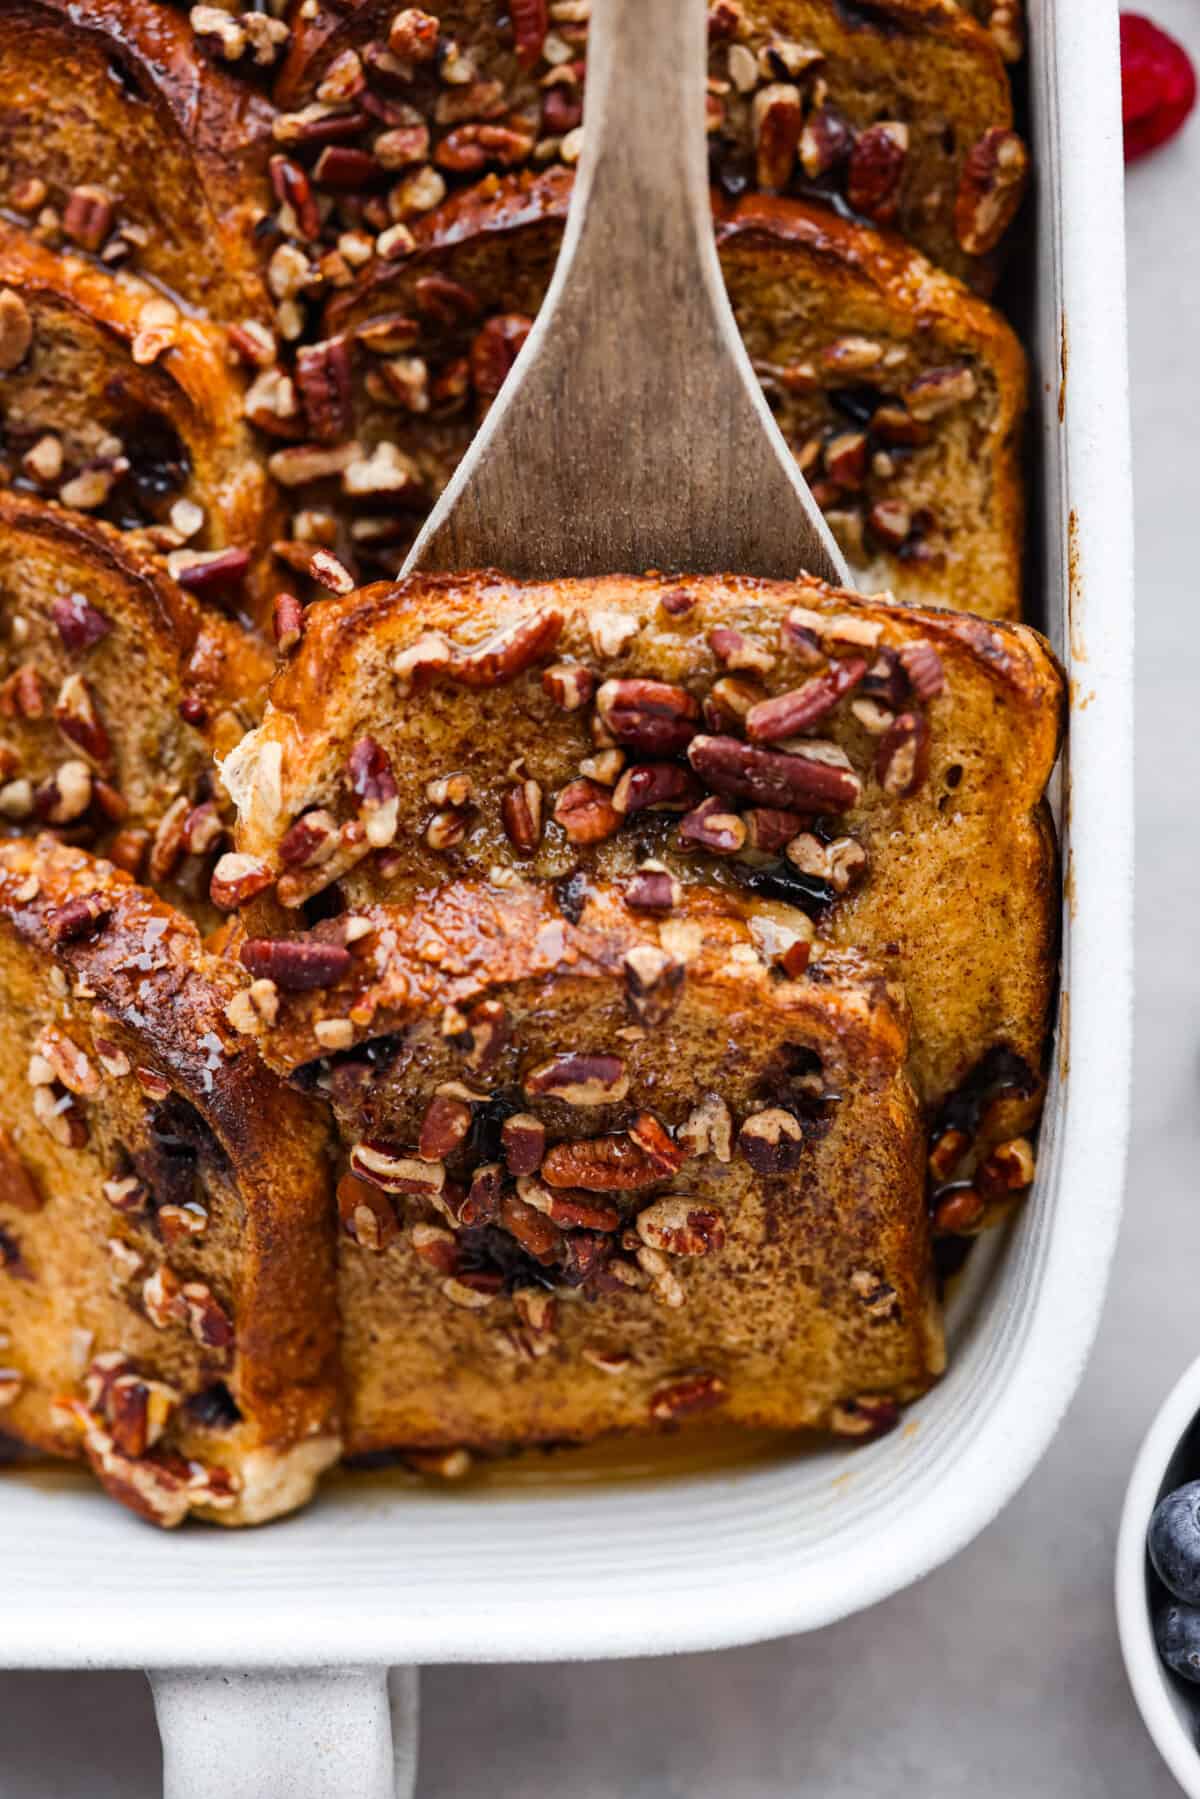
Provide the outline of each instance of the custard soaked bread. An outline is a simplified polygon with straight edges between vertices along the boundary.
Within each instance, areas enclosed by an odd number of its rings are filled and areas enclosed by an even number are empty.
[[[75,248],[144,274],[198,310],[231,321],[264,316],[267,304],[254,228],[271,206],[267,173],[272,109],[252,85],[235,79],[200,53],[185,15],[148,0],[90,0],[85,8],[66,0],[4,0],[0,7],[0,207],[22,218],[51,247]]]
[[[231,368],[224,329],[186,316],[163,295],[136,278],[101,269],[77,255],[52,252],[16,228],[0,225],[0,448],[12,479],[63,505],[143,533],[146,547],[171,552],[243,551],[243,569],[274,528],[268,476],[243,414],[247,382]]]
[[[225,1017],[241,986],[236,969],[205,954],[193,927],[106,863],[42,838],[0,845],[0,999],[6,1026],[0,1046],[0,1328],[5,1341],[0,1389],[5,1433],[48,1453],[86,1458],[109,1492],[158,1524],[174,1525],[191,1512],[224,1524],[255,1523],[304,1503],[318,1474],[338,1453],[333,1248],[321,1115],[301,1097],[280,1088]]]
[[[993,252],[1020,202],[1028,159],[1013,130],[1010,88],[995,43],[951,0],[878,0],[868,8],[845,9],[831,0],[718,0],[709,8],[709,146],[714,181],[727,192],[802,193],[873,223],[896,227],[934,261],[976,285],[990,284]],[[295,9],[289,46],[275,90],[286,147],[318,191],[334,202],[323,228],[328,240],[377,216],[384,225],[413,218],[453,188],[490,173],[575,163],[580,153],[587,40],[586,4],[504,6],[493,0],[460,0],[427,9],[397,8],[393,0],[371,0],[350,8],[334,1]]]
[[[285,945],[245,946],[260,1006],[269,982],[276,994],[258,1041],[286,1063],[318,1051],[297,1078],[331,1101],[342,1138],[339,1282],[348,1451],[511,1446],[653,1429],[708,1411],[744,1426],[833,1428],[857,1436],[891,1427],[899,1403],[920,1393],[943,1368],[941,1325],[933,1295],[918,1113],[905,1070],[906,1020],[902,998],[879,977],[833,955],[808,979],[780,978],[770,963],[771,910],[692,891],[668,920],[637,919],[620,891],[581,882],[569,903],[548,886],[453,884],[416,913],[380,907],[318,925],[311,943],[346,965],[335,986],[301,989],[291,981]]]
[[[206,612],[168,577],[157,558],[141,555],[120,532],[95,521],[11,492],[0,492],[0,833],[52,828],[77,844],[98,848],[212,923],[207,890],[213,864],[227,840],[228,807],[214,775],[213,750],[226,750],[261,712],[261,693],[270,665],[257,641],[224,616]]]
[[[567,908],[580,875],[621,881],[632,913],[670,913],[696,884],[771,897],[797,909],[781,952],[800,967],[809,937],[864,951],[905,986],[914,1017],[913,1076],[921,1100],[932,1108],[1002,1056],[1011,1103],[993,1121],[1004,1134],[1035,1117],[1055,957],[1055,851],[1043,793],[1058,749],[1062,679],[1042,640],[1031,630],[853,598],[812,581],[646,577],[534,584],[485,575],[417,578],[311,607],[300,644],[275,678],[264,722],[223,765],[239,814],[237,856],[218,863],[214,899],[246,902],[250,934],[298,937],[311,917],[412,900],[463,876],[553,880]]]
[[[1025,393],[1024,356],[1008,324],[892,236],[871,231],[800,200],[753,196],[717,207],[718,249],[734,312],[776,418],[863,587],[892,589],[898,598],[1009,619],[1020,613],[1022,510],[1018,448]],[[297,495],[350,508],[352,545],[361,565],[393,573],[510,369],[552,277],[570,192],[570,175],[560,169],[459,195],[415,228],[416,249],[399,262],[375,264],[329,303],[323,344],[307,354],[331,373],[321,392],[341,396],[326,418],[329,437],[350,440],[341,450],[322,443],[287,446],[270,465]]]

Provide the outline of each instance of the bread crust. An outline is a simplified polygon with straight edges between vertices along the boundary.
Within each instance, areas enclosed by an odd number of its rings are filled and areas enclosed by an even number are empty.
[[[0,845],[0,969],[12,1028],[4,1050],[4,1227],[18,1254],[0,1274],[0,1311],[22,1387],[4,1415],[6,1432],[55,1454],[86,1454],[111,1490],[159,1523],[178,1523],[188,1510],[227,1523],[258,1521],[269,1487],[282,1504],[307,1498],[317,1469],[336,1456],[336,1327],[323,1117],[309,1102],[280,1088],[224,1016],[241,983],[236,968],[205,954],[194,927],[108,864],[44,838]],[[81,1392],[98,1357],[118,1353],[143,1378],[166,1382],[176,1395],[161,1441],[140,1453],[125,1449],[103,1404]],[[218,1309],[217,1326],[176,1306],[158,1317],[148,1281],[197,1282]],[[65,1143],[32,1107],[35,1090],[57,1095],[77,1134]],[[180,1456],[227,1474],[172,1492],[172,1458]],[[145,1187],[141,1207],[123,1211],[100,1190],[106,1179]],[[84,903],[100,910],[95,930],[61,935],[67,908]],[[51,1083],[44,1090],[26,1084],[30,1054],[52,1056]],[[54,1080],[65,1042],[78,1093]],[[14,1207],[15,1168],[22,1172],[37,1203]],[[205,1217],[201,1234],[179,1233],[180,1211]]]
[[[1023,511],[1020,442],[1025,404],[1025,358],[1016,337],[999,316],[893,236],[867,229],[800,200],[751,195],[735,204],[716,200],[717,243],[738,324],[780,424],[865,591],[889,588],[904,602],[946,605],[997,619],[1020,614]],[[469,386],[464,403],[414,418],[372,399],[371,321],[399,315],[415,321],[414,348],[429,367],[431,392],[444,371],[471,366],[494,319],[530,321],[551,278],[570,195],[570,172],[552,169],[539,177],[518,176],[459,194],[413,228],[417,248],[400,263],[377,265],[329,301],[325,333],[354,340],[360,349],[355,434],[367,450],[389,440],[412,467],[412,489],[397,496],[413,527],[382,553],[398,568],[412,533],[465,451],[492,390]],[[424,296],[434,277],[453,281],[463,292],[450,323]]]
[[[169,6],[122,0],[5,0],[0,13],[0,192],[8,203],[29,178],[45,183],[48,203],[62,215],[73,188],[102,188],[115,208],[115,225],[133,224],[147,240],[139,244],[134,266],[189,304],[223,320],[266,316],[266,297],[252,228],[270,206],[266,168],[272,108],[253,87],[222,72],[198,51],[186,17]]]

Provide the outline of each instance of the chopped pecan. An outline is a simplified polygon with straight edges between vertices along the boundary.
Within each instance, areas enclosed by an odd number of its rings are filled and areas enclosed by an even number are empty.
[[[57,1081],[68,1092],[81,1097],[92,1097],[100,1090],[100,1077],[88,1056],[68,1035],[56,1026],[48,1026],[39,1035],[36,1047],[36,1055],[45,1065],[51,1081]]]
[[[678,828],[679,842],[685,846],[701,848],[718,855],[737,854],[745,845],[747,837],[746,825],[736,813],[730,811],[724,801],[714,796],[706,799],[682,818]]]
[[[387,1249],[398,1233],[398,1224],[395,1210],[388,1195],[374,1182],[360,1179],[352,1174],[345,1174],[338,1181],[337,1196],[339,1220],[344,1234],[362,1248],[380,1253]]]
[[[898,652],[899,660],[907,676],[915,698],[924,703],[942,692],[945,684],[943,664],[936,648],[926,640],[916,640],[901,647]]]
[[[501,1002],[494,1000],[484,1000],[477,1003],[466,1016],[466,1031],[462,1035],[462,1046],[465,1052],[467,1068],[476,1073],[486,1073],[499,1058],[510,1038],[511,1026],[507,1010]]]
[[[465,1226],[493,1221],[498,1215],[500,1204],[505,1188],[505,1170],[498,1162],[479,1165],[473,1174],[469,1190],[457,1213],[458,1221]]]
[[[861,431],[849,431],[836,434],[825,443],[822,454],[824,469],[828,478],[840,487],[857,488],[862,485],[867,473],[869,443],[866,433]]]
[[[565,711],[575,711],[590,700],[596,688],[595,675],[582,664],[558,663],[544,670],[542,676],[542,688],[549,698]]]
[[[683,965],[663,948],[647,943],[638,945],[626,952],[622,960],[627,1006],[641,1024],[656,1026],[662,1023],[678,1000],[686,972]]]
[[[997,1197],[1027,1188],[1032,1184],[1036,1170],[1034,1151],[1028,1138],[1017,1138],[999,1144],[981,1164],[975,1176],[976,1183],[986,1197]]]
[[[279,842],[279,858],[289,868],[304,868],[314,866],[327,859],[336,849],[339,839],[339,829],[336,819],[326,809],[317,808],[298,816]]]
[[[615,786],[612,796],[612,808],[622,816],[644,810],[682,811],[696,802],[700,791],[694,777],[672,763],[656,762],[636,765],[623,773]]]
[[[245,574],[250,562],[249,552],[238,547],[212,552],[179,551],[177,561],[175,556],[167,558],[171,571],[179,585],[190,592],[205,594],[237,584]]]
[[[802,1128],[794,1116],[782,1108],[772,1107],[750,1115],[742,1123],[737,1140],[737,1148],[756,1172],[770,1175],[789,1171],[798,1166],[804,1154],[804,1136]]]
[[[847,176],[847,199],[854,210],[880,224],[893,223],[899,210],[900,192],[909,145],[909,130],[906,124],[895,121],[883,121],[869,127],[859,135],[850,153]]]
[[[709,1095],[693,1109],[677,1133],[677,1141],[690,1157],[697,1157],[711,1152],[721,1164],[728,1164],[732,1157],[732,1117],[727,1103],[717,1095]]]
[[[920,788],[928,775],[930,735],[928,723],[923,714],[909,712],[898,716],[880,741],[876,759],[876,776],[882,789],[893,797],[908,798]]]
[[[411,1238],[414,1254],[445,1277],[456,1275],[459,1269],[460,1257],[457,1241],[453,1233],[445,1228],[418,1221],[412,1226]],[[379,1200],[383,1195],[376,1195]]]
[[[507,790],[501,800],[502,821],[507,835],[514,848],[522,855],[533,855],[541,841],[542,829],[543,797],[541,788],[535,780],[525,779]]]
[[[599,1138],[558,1143],[549,1150],[542,1163],[541,1177],[553,1187],[578,1187],[588,1191],[611,1191],[634,1190],[649,1186],[678,1171],[685,1159],[649,1114],[641,1114],[629,1133],[613,1133]]]
[[[682,898],[682,887],[665,867],[644,865],[625,885],[623,893],[624,903],[630,910],[653,913],[670,913]]]
[[[729,627],[716,627],[709,634],[709,644],[714,656],[725,668],[767,674],[774,668],[776,657],[742,631]]]
[[[469,354],[471,381],[477,395],[488,402],[496,397],[522,349],[532,327],[532,319],[524,313],[496,314],[488,318],[472,341]]]
[[[911,417],[919,423],[927,423],[972,400],[979,389],[974,370],[968,364],[954,364],[928,369],[914,379],[905,396],[906,404]]]
[[[743,815],[749,848],[770,853],[783,849],[794,837],[805,829],[809,821],[805,814],[769,808],[751,808]]]
[[[420,1159],[427,1162],[442,1162],[460,1146],[470,1131],[472,1120],[472,1107],[462,1099],[443,1094],[435,1094],[426,1109],[420,1128],[417,1153]]]
[[[899,1423],[900,1407],[894,1399],[886,1395],[861,1395],[856,1398],[846,1400],[833,1407],[830,1420],[830,1429],[834,1434],[866,1440],[876,1438],[886,1434]]]
[[[844,810],[856,805],[861,795],[861,783],[848,764],[843,767],[818,752],[820,745],[806,745],[795,754],[764,750],[724,736],[697,736],[688,747],[688,758],[703,783],[720,793],[770,808]]]
[[[488,688],[513,679],[549,652],[560,635],[564,620],[561,612],[553,608],[545,608],[531,616],[501,627],[490,637],[469,649],[456,649],[449,670],[452,680],[472,688]]]
[[[963,1182],[944,1188],[934,1196],[932,1211],[932,1229],[936,1236],[956,1235],[967,1236],[975,1234],[982,1227],[986,1214],[986,1201],[971,1183]]]
[[[205,1234],[209,1221],[208,1213],[203,1207],[193,1201],[182,1205],[169,1204],[160,1206],[156,1213],[156,1222],[165,1244],[170,1248],[178,1244],[192,1241]]]
[[[427,1198],[441,1193],[445,1184],[445,1171],[443,1163],[423,1161],[396,1149],[393,1145],[377,1140],[364,1140],[353,1147],[350,1153],[350,1165],[353,1173],[388,1193],[414,1195]]]
[[[868,511],[867,521],[873,533],[889,549],[899,549],[906,543],[912,530],[913,518],[912,509],[905,501],[898,499],[887,499],[874,502]]]
[[[581,779],[568,784],[557,796],[553,814],[555,822],[562,827],[571,843],[584,844],[600,841],[612,836],[620,827],[622,820],[612,803],[610,793],[596,781]]]
[[[248,939],[241,947],[239,958],[254,979],[271,979],[279,989],[286,992],[300,992],[326,988],[333,985],[349,971],[352,961],[350,952],[341,945],[311,937],[282,939]]]
[[[637,1216],[635,1224],[638,1235],[645,1244],[671,1255],[690,1257],[700,1256],[722,1248],[725,1240],[724,1220],[718,1210],[703,1205],[686,1195],[669,1195],[644,1208]]]
[[[60,907],[49,909],[46,914],[47,931],[55,944],[85,939],[96,935],[108,921],[112,913],[112,904],[96,891],[71,898]]]
[[[528,1095],[556,1099],[571,1106],[588,1107],[614,1103],[624,1098],[628,1092],[629,1082],[624,1061],[618,1056],[603,1053],[587,1054],[565,1052],[556,1055],[528,1070],[522,1077],[522,1086]]]
[[[36,791],[35,804],[38,813],[46,822],[57,825],[72,823],[81,818],[91,805],[94,797],[94,784],[92,772],[87,763],[73,759],[60,765]]]
[[[51,607],[52,618],[65,648],[71,654],[86,653],[112,631],[112,622],[106,615],[91,604],[82,593],[54,596]]]
[[[0,1208],[13,1209],[27,1213],[39,1212],[45,1201],[35,1178],[20,1156],[9,1133],[0,1125]]]
[[[68,196],[62,215],[62,227],[66,236],[90,252],[98,251],[111,231],[115,220],[115,208],[111,197],[105,189],[92,185],[82,185],[73,189]]]
[[[790,184],[803,124],[803,105],[799,89],[787,83],[771,83],[756,91],[752,105],[752,120],[755,140],[757,185],[764,190],[782,191]]]
[[[313,169],[313,179],[320,188],[328,191],[354,193],[378,176],[382,168],[401,166],[395,162],[385,162],[383,158],[360,148],[342,145],[329,145],[322,150]],[[413,135],[422,139],[427,148],[427,133],[420,127]],[[423,147],[413,160],[418,160],[425,152]],[[395,140],[399,133],[384,134]]]
[[[810,113],[801,132],[798,148],[799,159],[804,172],[810,179],[815,180],[831,173],[849,154],[854,142],[853,130],[843,116],[831,106],[825,104]]]
[[[55,703],[54,716],[59,732],[86,756],[101,773],[111,773],[113,756],[111,739],[98,713],[89,686],[81,674],[73,673],[64,678]]]
[[[108,1383],[104,1401],[105,1411],[113,1441],[120,1453],[139,1459],[161,1438],[180,1399],[178,1391],[165,1383],[146,1378],[133,1371],[120,1372]]]
[[[679,1379],[658,1388],[650,1399],[650,1415],[655,1421],[666,1422],[713,1409],[724,1403],[729,1394],[726,1384],[716,1373],[699,1372]]]
[[[547,1215],[516,1193],[507,1190],[501,1197],[498,1219],[499,1224],[510,1233],[527,1253],[540,1263],[548,1264],[557,1258],[561,1245],[560,1232]]]
[[[439,40],[440,24],[438,17],[415,7],[406,7],[396,12],[391,21],[388,32],[388,49],[404,61],[420,64],[432,60],[436,54]]]
[[[605,680],[596,694],[596,705],[601,720],[615,742],[649,757],[668,757],[683,751],[696,732],[701,709],[696,699],[683,688],[664,682],[638,678]]]
[[[450,1277],[441,1283],[441,1293],[452,1303],[466,1310],[484,1310],[495,1301],[500,1285],[500,1276],[495,1276],[493,1285],[490,1277],[481,1275],[462,1278]]]
[[[187,1306],[182,1296],[181,1282],[165,1262],[142,1285],[142,1303],[147,1316],[151,1323],[160,1330],[175,1322],[186,1322],[188,1318]]]
[[[511,0],[509,8],[518,63],[523,70],[533,69],[542,56],[548,29],[547,0]]]
[[[33,340],[33,320],[26,303],[11,287],[0,288],[0,373],[12,372],[26,358]]]
[[[419,277],[414,285],[414,295],[418,310],[438,323],[451,326],[478,315],[481,308],[479,297],[471,290],[448,277],[436,273]]]
[[[1029,160],[1025,144],[1016,132],[1000,127],[989,128],[972,148],[963,164],[955,206],[955,231],[961,248],[969,255],[983,255],[995,248],[1011,223],[1021,203],[1028,176]]]
[[[210,897],[214,906],[223,911],[232,911],[269,888],[275,880],[274,871],[261,860],[242,853],[229,852],[219,859],[214,869],[210,885]]]
[[[761,702],[750,709],[744,720],[745,735],[753,742],[770,742],[791,736],[810,727],[831,712],[844,696],[855,688],[867,672],[867,663],[859,658],[833,662],[826,672],[811,679],[801,687]]]
[[[151,881],[157,884],[170,878],[185,853],[184,825],[191,809],[187,795],[179,795],[166,810],[156,828],[150,847],[148,870]]]
[[[545,1129],[540,1120],[531,1114],[519,1113],[510,1116],[502,1125],[501,1136],[502,1150],[509,1173],[515,1177],[526,1176],[536,1173],[541,1164],[545,1147]]]

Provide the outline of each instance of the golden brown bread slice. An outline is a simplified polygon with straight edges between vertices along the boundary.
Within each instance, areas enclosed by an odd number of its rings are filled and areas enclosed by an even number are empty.
[[[109,1492],[158,1524],[177,1525],[189,1512],[227,1524],[259,1522],[303,1503],[338,1450],[333,1245],[324,1157],[326,1128],[318,1110],[274,1081],[224,1016],[240,985],[236,969],[205,954],[193,927],[106,863],[42,838],[0,845],[0,989],[6,1026],[0,1046],[0,1305],[5,1433],[53,1454],[86,1457]]]
[[[669,920],[637,920],[614,889],[591,888],[565,916],[548,885],[459,884],[414,913],[384,906],[319,926],[312,942],[350,964],[335,990],[276,990],[275,1025],[246,1021],[282,1060],[318,1053],[298,1078],[331,1100],[342,1137],[340,1294],[348,1451],[510,1446],[656,1428],[714,1408],[730,1423],[780,1429],[819,1426],[858,1436],[887,1428],[943,1368],[941,1325],[933,1293],[918,1114],[905,1071],[906,1015],[902,997],[855,958],[829,957],[809,980],[778,979],[740,908],[695,890]],[[262,1005],[270,977],[246,950]]]
[[[13,477],[31,490],[144,534],[148,546],[167,552],[243,551],[247,566],[279,529],[278,507],[243,413],[245,381],[231,369],[224,328],[188,317],[139,279],[106,271],[76,255],[51,252],[18,229],[0,224],[0,302],[4,329],[0,347],[0,449]],[[226,591],[235,597],[242,591],[227,556]]]
[[[834,0],[718,0],[709,8],[709,142],[714,181],[727,192],[803,193],[875,224],[894,225],[934,261],[982,288],[991,284],[995,249],[1020,201],[1027,170],[1025,150],[1013,131],[1010,90],[995,43],[953,0],[882,0],[849,8]],[[296,167],[335,203],[322,234],[331,244],[344,227],[382,229],[420,214],[451,188],[491,172],[572,164],[579,156],[587,34],[586,7],[506,6],[495,0],[456,0],[425,11],[373,0],[352,7],[331,1],[294,8],[290,45],[275,90]],[[982,165],[1002,170],[1003,195],[988,184],[983,218]]]
[[[462,877],[552,880],[567,916],[592,877],[623,882],[629,907],[644,916],[673,909],[698,883],[767,896],[799,909],[777,947],[788,968],[802,967],[809,937],[863,951],[904,986],[914,1012],[913,1083],[931,1112],[966,1085],[975,1107],[958,1157],[1027,1126],[1036,1117],[1056,947],[1055,846],[1043,795],[1057,754],[1063,680],[1043,640],[1026,628],[854,599],[805,578],[786,584],[735,578],[622,577],[538,584],[488,575],[414,578],[310,607],[300,645],[275,676],[264,721],[222,765],[239,813],[236,857],[217,865],[214,899],[245,903],[251,935],[292,937],[315,917],[415,899]]]
[[[11,492],[0,492],[0,827],[7,834],[50,825],[74,842],[101,849],[210,923],[207,883],[221,845],[229,808],[214,778],[212,751],[226,749],[258,715],[270,663],[258,641],[224,616],[206,613],[168,577],[157,559],[139,554],[123,535],[104,524]]]
[[[212,317],[234,321],[264,316],[267,305],[254,229],[271,204],[266,170],[272,109],[254,87],[225,73],[198,50],[186,16],[148,0],[90,0],[86,8],[65,0],[4,0],[0,10],[0,205],[23,218],[52,247],[69,244],[137,270]]]
[[[1004,618],[1019,616],[1023,506],[1018,456],[1025,381],[1024,357],[1012,330],[998,315],[893,237],[873,232],[799,200],[755,196],[718,208],[717,243],[736,316],[777,419],[864,588],[890,587],[900,599]],[[378,264],[331,301],[326,320],[326,355],[351,358],[343,423],[361,445],[333,479],[356,514],[350,530],[359,557],[390,573],[398,568],[417,525],[448,479],[509,369],[552,275],[570,190],[570,174],[559,169],[532,180],[519,177],[458,196],[416,229],[417,249],[401,261]],[[307,487],[306,478],[330,466],[321,444],[289,446],[271,465],[297,492],[327,498],[331,480]]]

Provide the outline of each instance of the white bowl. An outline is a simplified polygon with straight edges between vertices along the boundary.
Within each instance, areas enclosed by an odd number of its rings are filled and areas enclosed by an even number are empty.
[[[1159,1659],[1152,1624],[1152,1580],[1145,1545],[1149,1520],[1160,1497],[1188,1480],[1200,1477],[1200,1358],[1183,1373],[1152,1422],[1136,1458],[1126,1494],[1117,1546],[1115,1590],[1119,1636],[1129,1682],[1146,1727],[1180,1787],[1193,1799],[1200,1799],[1200,1685],[1190,1697],[1184,1683],[1171,1675]]]

